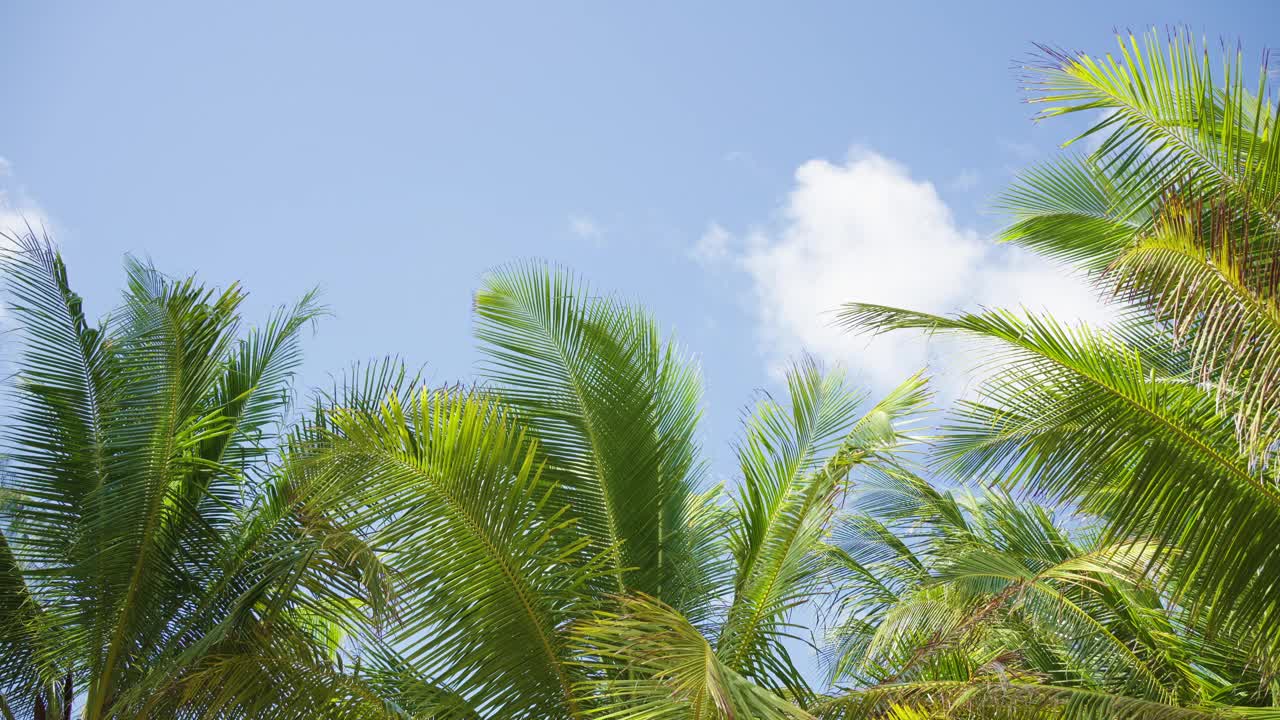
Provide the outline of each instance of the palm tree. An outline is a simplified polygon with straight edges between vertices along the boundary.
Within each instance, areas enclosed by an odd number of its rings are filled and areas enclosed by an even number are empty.
[[[279,446],[295,441],[280,436],[292,375],[299,361],[299,333],[323,311],[311,295],[242,334],[237,309],[245,294],[237,287],[211,292],[190,279],[170,280],[141,262],[128,261],[128,286],[120,308],[99,326],[90,325],[60,256],[29,233],[5,256],[4,267],[21,352],[7,414],[0,522],[0,717],[71,718],[73,704],[85,720],[126,717],[372,717],[384,705],[372,687],[336,664],[329,640],[343,627],[362,627],[382,617],[389,579],[375,554],[343,519],[350,509],[340,488],[321,486],[305,473],[290,471]]]
[[[856,512],[838,522],[830,547],[836,617],[826,658],[832,684],[852,688],[823,707],[832,717],[862,717],[881,713],[893,704],[955,717],[984,717],[1019,706],[1025,715],[1081,717],[1210,716],[1243,706],[1272,704],[1269,670],[1245,651],[1256,638],[1212,631],[1203,617],[1168,600],[1167,574],[1148,567],[1151,545],[1139,540],[1110,541],[1088,518],[1073,513],[1064,517],[995,489],[976,494],[964,489],[941,490],[912,475],[891,475],[862,484],[857,493]]]
[[[1180,32],[1166,41],[1122,39],[1120,58],[1099,58],[1044,49],[1041,62],[1029,67],[1032,101],[1049,105],[1042,117],[1091,112],[1094,121],[1082,137],[1101,137],[1094,153],[1069,156],[1027,172],[1000,202],[1013,219],[1003,238],[1086,269],[1117,306],[1117,321],[1103,329],[1061,323],[1043,315],[995,310],[944,317],[866,304],[847,305],[842,318],[849,327],[877,331],[911,328],[973,337],[997,347],[1002,367],[984,382],[980,397],[957,404],[937,446],[936,470],[961,480],[997,484],[1101,520],[1101,544],[1141,543],[1144,552],[1134,570],[1159,577],[1159,602],[1180,627],[1218,646],[1229,639],[1254,671],[1227,678],[1225,695],[1168,688],[1159,701],[1211,709],[1223,703],[1274,703],[1274,659],[1280,644],[1280,492],[1274,465],[1280,428],[1280,270],[1280,143],[1276,143],[1277,107],[1268,97],[1265,65],[1255,90],[1247,90],[1239,54],[1227,56],[1222,77],[1213,76],[1208,52]],[[1113,699],[1098,706],[1115,713],[1142,688],[1102,685]],[[1217,660],[1194,658],[1196,674]]]
[[[569,273],[533,264],[492,274],[476,297],[477,333],[486,359],[478,386],[429,389],[395,360],[355,369],[294,422],[286,424],[300,331],[323,311],[311,296],[242,334],[237,311],[241,290],[209,291],[191,279],[172,280],[131,259],[124,303],[100,327],[90,327],[58,253],[29,234],[6,259],[13,313],[21,337],[0,514],[0,717],[103,717],[539,718],[570,717],[804,718],[817,697],[791,659],[792,611],[821,592],[824,536],[852,473],[897,467],[911,419],[928,399],[918,376],[860,414],[865,398],[807,359],[791,369],[784,403],[763,395],[747,419],[738,452],[742,481],[732,494],[709,484],[696,435],[700,397],[696,368],[643,311],[593,293]]]
[[[822,540],[851,472],[894,466],[909,440],[906,426],[927,400],[922,379],[914,378],[860,415],[863,398],[809,360],[798,363],[788,375],[788,401],[762,397],[747,421],[738,450],[742,485],[731,495],[705,481],[706,467],[697,442],[699,391],[696,368],[644,312],[596,294],[568,272],[529,263],[493,273],[476,295],[477,335],[485,358],[478,388],[430,391],[396,377],[361,380],[324,409],[326,440],[311,450],[313,471],[375,490],[354,504],[378,509],[370,539],[396,575],[399,613],[386,639],[410,668],[464,701],[471,716],[514,718],[804,718],[816,695],[790,658],[791,611],[820,592]]]
[[[1054,106],[1046,115],[1101,110],[1099,149],[1030,171],[1002,202],[1014,218],[1005,238],[1086,268],[1121,306],[1120,319],[1108,329],[1064,325],[1048,317],[995,310],[942,317],[870,305],[848,306],[843,321],[859,328],[961,333],[996,345],[1003,361],[975,400],[959,403],[934,445],[932,472],[994,488],[974,496],[920,480],[912,428],[930,399],[919,375],[873,403],[807,358],[789,369],[786,399],[761,395],[744,419],[731,489],[712,484],[699,442],[700,387],[696,366],[644,311],[594,292],[569,272],[532,263],[490,274],[475,297],[476,333],[484,359],[477,385],[431,389],[393,360],[355,369],[294,422],[287,422],[300,332],[322,311],[311,296],[242,333],[239,287],[217,292],[130,260],[123,304],[99,326],[90,326],[57,252],[28,235],[4,261],[21,348],[8,421],[0,502],[0,717],[127,717],[546,718],[1147,717],[1216,715],[1278,702],[1280,637],[1280,488],[1276,480],[1280,333],[1276,111],[1261,84],[1246,92],[1237,57],[1218,84],[1185,35],[1166,45],[1128,43],[1119,62],[1047,50],[1032,72],[1034,99]],[[836,695],[813,687],[793,662],[798,607],[827,599],[834,621],[829,659]]]

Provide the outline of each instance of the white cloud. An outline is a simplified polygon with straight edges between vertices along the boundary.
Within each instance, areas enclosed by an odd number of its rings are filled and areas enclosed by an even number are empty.
[[[596,244],[600,244],[603,242],[604,230],[599,223],[589,216],[584,214],[571,214],[568,219],[568,224],[570,232],[579,238],[590,241]]]
[[[689,255],[700,263],[706,265],[716,265],[728,259],[731,253],[730,244],[732,237],[728,231],[718,223],[711,223],[703,234],[690,250]]]
[[[962,380],[974,359],[951,345],[899,332],[870,339],[832,327],[833,310],[852,300],[940,313],[981,305],[1042,307],[1065,319],[1101,319],[1107,316],[1086,284],[1051,263],[1007,246],[998,246],[974,231],[960,226],[931,183],[912,178],[906,168],[874,152],[854,152],[843,165],[815,159],[797,168],[794,185],[771,229],[749,234],[736,252],[729,232],[713,224],[690,253],[701,259],[717,258],[744,271],[753,285],[759,338],[774,370],[802,349],[852,368],[866,382],[884,389],[927,364],[944,387]]]
[[[979,184],[981,177],[979,173],[973,169],[965,169],[949,181],[948,186],[951,189],[960,192],[966,192],[975,189]]]
[[[1021,161],[1027,162],[1035,160],[1040,156],[1040,152],[1036,146],[1028,142],[1004,139],[1000,141],[1001,147],[1008,153],[1012,155]]]
[[[730,150],[723,155],[723,161],[736,171],[755,178],[760,178],[768,174],[766,170],[752,153],[741,150]]]
[[[1106,139],[1111,135],[1115,128],[1113,125],[1112,127],[1093,133],[1083,138],[1078,145],[1080,151],[1087,154],[1092,154],[1098,151]],[[1112,108],[1107,108],[1096,112],[1091,121],[1094,125],[1102,123],[1116,113],[1116,109]]]
[[[23,188],[16,183],[11,164],[7,159],[0,157],[0,234],[9,235],[26,234],[31,228],[39,233],[49,228],[48,218],[38,205],[28,196]]]

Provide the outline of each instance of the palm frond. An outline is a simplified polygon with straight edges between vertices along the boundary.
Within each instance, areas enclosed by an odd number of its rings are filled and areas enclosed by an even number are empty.
[[[1000,239],[1027,247],[1043,255],[1098,273],[1119,255],[1150,222],[1150,210],[1120,196],[1110,176],[1092,159],[1068,156],[1024,171],[998,199],[995,208],[1008,216],[1011,223],[1001,232]]]
[[[553,508],[554,486],[543,476],[539,450],[492,399],[465,393],[421,390],[405,405],[391,392],[376,412],[357,407],[334,409],[323,473],[361,491],[368,521],[379,530],[371,542],[391,557],[390,563],[402,579],[399,622],[387,639],[413,667],[451,686],[464,697],[506,717],[567,717],[579,714],[572,693],[573,677],[560,627],[583,613],[588,591],[606,568],[565,508]]]
[[[1197,708],[1181,707],[1089,689],[1051,686],[992,677],[973,680],[908,683],[862,691],[853,691],[825,702],[815,711],[822,720],[860,720],[864,718],[893,717],[894,708],[906,707],[951,718],[987,718],[1075,720],[1217,720],[1247,716],[1237,709],[1209,706]]]
[[[950,471],[969,478],[995,477],[1011,487],[1023,482],[1050,500],[1078,500],[1082,509],[1105,519],[1112,539],[1151,538],[1151,564],[1171,563],[1181,599],[1218,620],[1256,629],[1259,643],[1272,636],[1280,592],[1268,579],[1280,572],[1280,554],[1266,538],[1280,520],[1280,495],[1268,478],[1239,451],[1232,417],[1221,413],[1211,392],[1189,381],[1184,373],[1168,375],[1154,349],[1134,346],[1113,335],[1085,327],[1067,328],[1047,318],[992,312],[946,318],[876,306],[849,305],[842,316],[846,324],[879,330],[910,328],[965,334],[994,342],[1002,369],[984,385],[985,400],[961,404],[939,447]]]
[[[342,617],[347,599],[356,597],[375,614],[387,578],[370,551],[336,513],[350,509],[326,495],[270,495],[299,484],[277,481],[267,461],[278,445],[271,425],[283,421],[300,328],[319,311],[309,297],[242,339],[238,337],[240,290],[210,291],[192,279],[172,280],[136,260],[128,262],[129,286],[121,309],[99,327],[90,324],[60,256],[48,240],[27,233],[4,258],[7,288],[21,349],[13,391],[12,420],[7,426],[1,519],[5,659],[0,664],[0,690],[11,712],[41,711],[62,716],[73,700],[88,719],[135,715],[150,704],[176,717],[198,716],[200,703],[223,703],[227,717],[243,717],[253,702],[228,691],[172,706],[175,688],[206,671],[210,663],[247,668],[308,649],[313,672],[295,686],[323,691],[321,678],[337,678],[314,638],[287,630],[293,615]],[[256,697],[281,696],[287,685],[260,685]]]
[[[1176,185],[1204,198],[1229,196],[1248,208],[1260,224],[1274,233],[1280,226],[1280,213],[1276,201],[1280,194],[1280,149],[1273,140],[1278,108],[1267,98],[1267,69],[1263,67],[1254,90],[1246,89],[1246,73],[1238,51],[1225,54],[1221,77],[1215,77],[1207,47],[1199,46],[1190,32],[1182,29],[1161,42],[1154,30],[1140,42],[1135,36],[1119,37],[1119,56],[1100,58],[1043,48],[1042,61],[1027,68],[1031,102],[1044,105],[1041,119],[1074,113],[1103,111],[1082,137],[1097,134],[1103,138],[1095,155],[1126,204],[1140,209],[1155,206],[1160,195]]]
[[[573,639],[590,677],[578,687],[584,701],[595,706],[590,717],[636,720],[758,718],[762,720],[811,720],[810,715],[788,701],[753,683],[724,663],[701,633],[674,609],[647,595],[620,598],[616,610],[598,611],[592,619],[573,626]]]
[[[705,541],[714,534],[690,523],[687,511],[697,496],[704,468],[694,436],[701,390],[696,370],[674,345],[663,343],[653,320],[647,314],[612,299],[596,297],[579,279],[562,270],[529,263],[490,275],[475,298],[478,337],[486,359],[481,372],[504,402],[516,410],[553,461],[548,471],[558,474],[558,484],[581,528],[595,540],[597,549],[617,553],[615,591],[625,587],[660,597],[683,611],[695,613],[705,606],[713,587],[704,570],[713,551]]]
[[[1280,430],[1280,401],[1276,389],[1280,375],[1280,255],[1269,251],[1270,261],[1261,267],[1248,246],[1248,239],[1233,235],[1230,219],[1220,216],[1205,224],[1198,209],[1186,207],[1182,201],[1171,196],[1161,208],[1158,225],[1113,260],[1106,276],[1120,299],[1149,310],[1156,320],[1168,326],[1172,342],[1185,343],[1200,383],[1213,387],[1222,411],[1235,417],[1244,450],[1258,462],[1268,462]]]
[[[929,399],[921,376],[910,378],[859,418],[857,413],[860,397],[847,390],[839,373],[824,374],[811,359],[795,366],[787,378],[791,404],[788,409],[766,398],[751,417],[738,453],[744,479],[729,544],[736,560],[733,599],[717,641],[717,652],[728,666],[766,686],[784,690],[805,701],[812,692],[794,665],[784,643],[795,633],[789,622],[790,612],[818,592],[822,565],[821,544],[851,469],[896,463],[896,453],[912,441],[906,432]]]

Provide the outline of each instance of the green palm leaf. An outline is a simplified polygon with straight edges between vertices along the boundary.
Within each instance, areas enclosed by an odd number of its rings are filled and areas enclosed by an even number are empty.
[[[1083,327],[1066,328],[1046,318],[999,312],[945,318],[877,306],[848,305],[842,317],[845,324],[882,330],[912,328],[982,337],[1005,349],[1002,369],[984,385],[985,402],[963,403],[940,446],[950,470],[969,478],[998,477],[1011,486],[1024,481],[1048,498],[1078,498],[1083,508],[1106,519],[1112,538],[1153,538],[1152,562],[1170,562],[1179,570],[1177,587],[1183,598],[1219,620],[1257,628],[1259,641],[1270,637],[1280,595],[1268,578],[1280,573],[1280,552],[1266,539],[1280,520],[1277,492],[1265,475],[1239,451],[1232,417],[1222,414],[1209,391],[1189,381],[1185,373],[1168,374],[1180,364],[1150,347],[1134,346],[1113,335]]]
[[[679,613],[652,597],[636,596],[619,599],[618,609],[598,612],[592,619],[574,626],[574,641],[582,655],[591,660],[584,663],[593,678],[580,684],[580,692],[596,706],[590,717],[635,720],[702,720],[756,717],[762,720],[799,720],[812,718],[808,713],[755,684],[725,664],[701,633]]]
[[[860,417],[857,413],[860,397],[847,390],[839,373],[823,374],[811,360],[797,365],[788,376],[791,406],[787,409],[766,398],[749,420],[739,455],[743,476],[741,495],[737,502],[730,547],[735,558],[734,595],[717,641],[717,653],[729,667],[769,687],[789,692],[802,701],[812,696],[807,684],[793,664],[784,642],[795,634],[789,620],[790,612],[819,592],[821,559],[820,548],[849,473],[856,468],[895,464],[901,447],[911,442],[907,429],[929,400],[922,377],[912,377]]]
[[[319,312],[311,298],[276,314],[263,328],[238,337],[240,291],[210,292],[191,279],[173,280],[138,262],[129,262],[129,288],[121,308],[99,328],[90,326],[56,250],[27,234],[5,258],[7,286],[21,344],[6,449],[0,519],[4,661],[0,663],[0,692],[10,713],[65,713],[73,698],[84,718],[133,717],[150,712],[173,717],[269,715],[311,717],[346,681],[299,617],[326,616],[354,627],[375,619],[350,611],[350,597],[375,614],[385,593],[385,573],[340,514],[351,512],[339,493],[311,493],[268,462],[277,451],[274,429],[282,421],[301,328]],[[201,687],[199,678],[219,678],[219,667],[236,671]]]
[[[626,588],[651,594],[692,615],[704,611],[713,583],[706,573],[712,561],[714,529],[694,521],[711,517],[693,511],[701,502],[698,491],[704,468],[694,436],[701,389],[695,369],[673,345],[663,343],[653,320],[644,313],[613,300],[594,296],[588,287],[566,272],[530,263],[490,275],[476,296],[477,334],[486,358],[482,372],[503,402],[514,408],[553,461],[558,487],[583,530],[595,540],[597,549],[616,553],[614,590]]]
[[[325,476],[359,483],[368,520],[378,531],[372,543],[390,556],[395,572],[403,578],[397,623],[386,642],[399,649],[408,665],[451,686],[470,702],[506,717],[566,717],[580,714],[573,696],[573,671],[560,627],[580,615],[604,567],[591,551],[590,538],[580,533],[566,507],[554,507],[555,488],[542,473],[543,461],[535,445],[494,401],[474,394],[422,391],[410,394],[411,402],[403,405],[395,391],[386,392],[381,407],[334,408],[332,433],[323,455]]]
[[[1259,75],[1256,90],[1246,90],[1246,74],[1237,52],[1225,58],[1221,77],[1215,77],[1207,48],[1199,47],[1189,31],[1176,32],[1163,44],[1153,30],[1141,44],[1134,36],[1119,38],[1119,57],[1097,58],[1082,54],[1072,55],[1044,48],[1044,63],[1028,68],[1031,102],[1046,105],[1039,117],[1047,118],[1085,111],[1106,111],[1082,136],[1099,134],[1103,139],[1095,155],[1125,202],[1135,208],[1155,207],[1161,195],[1174,186],[1201,198],[1230,197],[1249,209],[1257,221],[1274,232],[1280,225],[1280,213],[1275,202],[1280,192],[1280,149],[1272,140],[1278,108],[1267,100],[1265,68]]]

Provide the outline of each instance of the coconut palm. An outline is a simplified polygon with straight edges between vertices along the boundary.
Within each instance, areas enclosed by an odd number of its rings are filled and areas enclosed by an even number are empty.
[[[913,426],[929,399],[918,375],[874,403],[807,358],[789,368],[785,399],[762,394],[745,416],[729,487],[712,483],[699,442],[700,387],[696,366],[644,311],[593,291],[571,273],[536,263],[491,273],[475,297],[476,334],[484,360],[476,385],[431,389],[393,360],[355,369],[294,422],[287,422],[300,332],[322,311],[311,297],[242,332],[239,287],[217,292],[130,260],[124,301],[101,325],[91,326],[56,251],[27,235],[4,266],[21,348],[8,416],[0,507],[0,717],[202,717],[504,718],[1117,717],[1205,716],[1277,703],[1280,632],[1280,492],[1273,463],[1280,431],[1280,333],[1276,111],[1264,84],[1246,92],[1237,58],[1217,80],[1185,35],[1166,45],[1126,43],[1121,61],[1047,51],[1031,72],[1034,100],[1052,105],[1046,115],[1105,111],[1090,130],[1098,149],[1029,171],[1002,201],[1014,220],[1005,239],[1080,265],[1118,302],[1120,320],[1105,330],[1061,323],[1044,316],[995,310],[942,317],[871,305],[848,306],[844,322],[878,331],[912,328],[970,336],[1000,349],[980,397],[958,404],[934,445],[931,473],[992,488],[974,495],[925,483],[912,463]],[[826,599],[833,620],[828,662],[837,694],[812,686],[791,655],[805,640],[796,609]]]
[[[1089,112],[1094,120],[1082,137],[1101,138],[1089,155],[1069,155],[1026,173],[1000,202],[1013,219],[1003,238],[1084,268],[1117,306],[1118,320],[1104,329],[1062,323],[1044,315],[996,310],[943,317],[867,304],[846,306],[842,320],[851,327],[881,331],[911,328],[972,338],[995,347],[1001,366],[984,381],[980,397],[957,404],[937,446],[937,470],[961,480],[996,484],[1102,520],[1101,543],[1144,542],[1138,570],[1161,577],[1160,604],[1214,642],[1228,638],[1263,675],[1252,689],[1241,675],[1231,703],[1273,702],[1270,680],[1280,632],[1280,493],[1273,464],[1280,421],[1280,309],[1276,294],[1280,284],[1280,147],[1274,140],[1278,108],[1268,97],[1266,67],[1254,89],[1247,89],[1239,54],[1229,55],[1216,77],[1208,54],[1185,33],[1167,40],[1123,38],[1118,59],[1047,50],[1029,70],[1032,101],[1048,105],[1043,117]],[[1164,700],[1208,707],[1221,698],[1178,691]],[[1135,695],[1135,688],[1113,687],[1115,704]]]
[[[965,489],[942,490],[910,475],[892,475],[866,482],[857,490],[856,511],[836,524],[829,559],[837,592],[827,663],[832,684],[850,689],[823,707],[832,718],[880,715],[894,703],[953,717],[987,717],[1020,706],[1022,715],[1085,717],[1167,716],[1204,717],[1272,702],[1269,666],[1257,663],[1246,650],[1256,638],[1212,631],[1201,617],[1169,600],[1166,574],[1148,564],[1151,545],[1140,540],[1109,541],[1085,516],[1057,514],[995,488],[976,495]]]
[[[820,592],[822,540],[851,472],[896,464],[908,423],[927,400],[922,380],[916,377],[862,414],[863,397],[811,361],[799,362],[788,375],[789,400],[762,398],[748,418],[738,450],[742,484],[732,495],[706,483],[706,465],[698,445],[699,386],[695,367],[676,345],[664,341],[648,314],[592,291],[566,271],[529,263],[493,273],[476,295],[477,334],[483,354],[482,383],[473,389],[429,390],[396,380],[353,383],[355,391],[323,408],[328,439],[314,449],[313,471],[379,489],[356,505],[378,508],[370,540],[403,583],[397,584],[399,615],[385,639],[415,671],[464,700],[477,716],[505,718],[803,718],[816,696],[790,657],[791,611]]]
[[[19,348],[13,392],[8,399],[0,524],[0,718],[49,718],[84,717],[365,717],[382,715],[382,702],[371,688],[336,663],[331,639],[343,628],[375,623],[386,610],[388,578],[377,557],[345,519],[342,487],[322,486],[306,473],[292,472],[278,451],[292,373],[299,362],[299,334],[322,310],[311,295],[242,333],[238,308],[245,295],[238,287],[212,291],[190,279],[172,280],[134,259],[127,262],[128,284],[121,306],[99,326],[91,325],[59,255],[32,234],[17,237],[3,264]]]
[[[528,264],[492,274],[476,297],[477,332],[486,360],[477,387],[428,388],[393,360],[355,369],[293,423],[286,423],[300,332],[322,311],[311,297],[242,333],[239,288],[210,291],[192,279],[172,280],[131,259],[123,305],[98,327],[90,327],[60,257],[46,242],[24,235],[6,261],[14,316],[21,344],[8,437],[0,534],[0,717],[128,717],[543,718],[566,717],[805,717],[816,696],[791,659],[792,611],[821,591],[823,539],[851,473],[898,466],[910,421],[927,400],[922,379],[914,378],[862,413],[865,398],[808,359],[794,365],[783,403],[763,395],[748,417],[738,452],[742,477],[733,494],[709,483],[697,438],[699,383],[695,367],[644,312],[597,295],[566,271]]]

